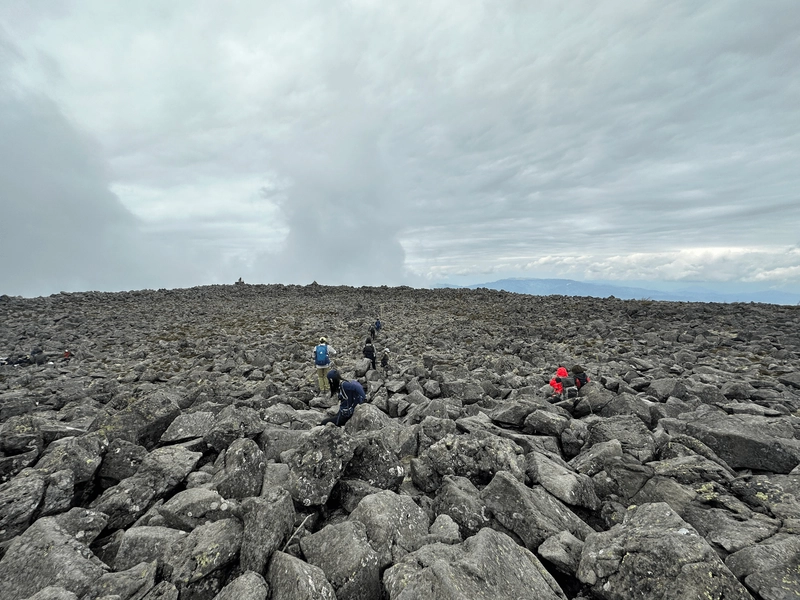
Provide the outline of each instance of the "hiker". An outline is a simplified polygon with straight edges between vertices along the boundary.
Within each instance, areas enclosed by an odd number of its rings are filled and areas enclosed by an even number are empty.
[[[333,369],[327,373],[330,390],[338,390],[338,397],[340,402],[339,410],[336,416],[327,418],[322,421],[321,426],[331,422],[337,426],[343,426],[352,416],[357,405],[366,401],[366,395],[362,386],[357,380],[342,380],[338,371]]]
[[[369,331],[369,337],[373,339],[375,338],[377,333],[375,328],[374,325],[371,324],[368,331]]]
[[[385,347],[381,360],[381,366],[383,371],[386,376],[389,372],[389,349]]]
[[[376,359],[376,352],[374,347],[372,343],[372,338],[368,337],[365,342],[365,345],[362,352],[364,357],[370,359],[372,369],[375,370],[376,368],[375,357]]]
[[[550,380],[549,385],[553,388],[553,392],[551,398],[561,399],[563,395],[564,389],[562,379],[568,377],[568,372],[566,368],[562,366],[559,366],[554,377]]]
[[[330,390],[329,382],[326,374],[331,364],[330,357],[336,354],[335,349],[327,343],[327,337],[320,337],[319,343],[312,352],[318,380],[319,391],[321,394]]]
[[[382,325],[380,318],[377,318],[375,322],[374,326],[376,333],[376,334],[373,338],[374,340],[377,335],[381,331]]]
[[[584,385],[590,381],[588,377],[583,368],[579,365],[573,365],[571,375],[574,380],[574,384],[578,390]]]

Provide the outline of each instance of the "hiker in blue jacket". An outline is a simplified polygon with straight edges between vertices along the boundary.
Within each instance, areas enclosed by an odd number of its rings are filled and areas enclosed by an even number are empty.
[[[330,391],[329,381],[326,374],[331,365],[330,357],[336,354],[335,348],[327,344],[327,338],[321,337],[318,345],[313,349],[312,356],[315,365],[318,381],[319,390],[321,394],[326,391]]]
[[[366,395],[362,386],[357,380],[342,380],[339,372],[335,370],[331,370],[327,375],[331,391],[337,390],[340,404],[337,416],[324,419],[321,424],[333,423],[338,426],[343,426],[352,416],[357,405],[366,401]]]

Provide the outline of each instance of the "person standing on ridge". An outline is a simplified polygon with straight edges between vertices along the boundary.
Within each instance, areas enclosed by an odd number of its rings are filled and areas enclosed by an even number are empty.
[[[364,357],[370,360],[372,369],[376,371],[376,364],[375,360],[376,356],[376,352],[372,342],[371,338],[367,337],[366,340],[365,345],[362,352]]]
[[[336,354],[335,349],[327,343],[327,337],[320,337],[319,344],[314,349],[312,353],[318,380],[319,391],[322,395],[326,391],[330,391],[330,387],[328,379],[326,375],[331,364],[330,357]]]
[[[338,371],[333,369],[327,374],[330,390],[338,389],[338,397],[340,401],[339,409],[336,416],[327,418],[322,421],[321,426],[331,422],[337,426],[343,426],[352,416],[357,405],[364,403],[366,399],[366,395],[362,386],[357,380],[342,380]]]

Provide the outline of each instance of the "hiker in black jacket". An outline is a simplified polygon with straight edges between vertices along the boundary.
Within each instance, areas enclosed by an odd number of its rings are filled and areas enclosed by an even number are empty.
[[[376,353],[371,338],[367,337],[366,340],[365,345],[363,349],[363,356],[371,361],[371,366],[374,371],[376,368],[376,362],[375,364]]]

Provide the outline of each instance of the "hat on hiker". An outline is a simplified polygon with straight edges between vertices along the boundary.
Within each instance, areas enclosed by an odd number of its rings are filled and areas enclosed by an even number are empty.
[[[327,338],[323,336],[323,337],[320,338],[320,343],[327,343]]]

